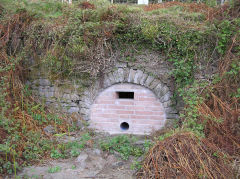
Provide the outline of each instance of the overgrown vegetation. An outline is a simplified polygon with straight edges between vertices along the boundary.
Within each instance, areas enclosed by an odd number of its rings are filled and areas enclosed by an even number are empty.
[[[142,147],[135,144],[134,143],[136,142],[136,138],[130,136],[130,137],[126,135],[120,135],[118,136],[113,137],[107,141],[102,141],[100,142],[100,146],[103,151],[107,151],[111,153],[117,152],[118,153],[119,153],[121,158],[125,160],[128,160],[130,156],[139,157],[141,156],[148,151],[152,143],[146,140]]]
[[[81,138],[76,141],[74,141],[66,143],[60,143],[54,147],[51,151],[50,157],[54,159],[65,158],[73,157],[77,157],[80,153],[85,147],[87,143],[87,142],[91,140],[91,137],[89,133],[86,133],[82,135]]]
[[[26,76],[25,67],[29,65],[31,56],[39,60],[39,66],[34,67],[46,66],[49,71],[49,77],[54,79],[72,76],[84,77],[86,81],[101,75],[119,56],[126,60],[131,60],[134,55],[129,55],[129,48],[140,53],[142,49],[146,48],[156,51],[164,56],[164,59],[172,64],[172,76],[175,81],[176,96],[180,96],[186,105],[175,128],[161,137],[148,155],[140,173],[139,177],[155,178],[159,176],[178,177],[192,177],[196,178],[217,176],[229,178],[235,174],[234,168],[230,165],[233,160],[239,159],[239,101],[240,93],[239,82],[240,32],[239,3],[216,8],[210,8],[202,4],[173,3],[165,7],[154,5],[142,8],[135,6],[113,5],[103,1],[95,1],[88,3],[77,2],[71,6],[49,1],[32,2],[28,1],[17,2],[13,1],[10,3],[6,1],[0,9],[1,21],[1,52],[1,85],[0,106],[1,110],[0,133],[2,137],[0,143],[0,167],[0,173],[13,173],[20,166],[47,153],[54,158],[62,158],[66,156],[65,151],[71,150],[71,156],[77,156],[85,140],[80,143],[72,143],[66,146],[57,146],[49,141],[42,133],[43,127],[52,124],[61,132],[67,132],[65,120],[47,110],[45,106],[36,103],[27,87],[21,84]],[[140,150],[131,146],[129,139],[123,136],[114,138],[110,141],[101,145],[104,150],[119,152],[123,158],[127,159],[130,155],[138,156],[144,153]],[[208,162],[197,165],[190,164],[206,160],[208,157]],[[217,68],[216,72],[208,72],[212,68]],[[183,159],[188,162],[178,164]],[[186,164],[195,168],[186,168]],[[180,143],[183,137],[184,144]],[[61,122],[56,124],[56,119]]]

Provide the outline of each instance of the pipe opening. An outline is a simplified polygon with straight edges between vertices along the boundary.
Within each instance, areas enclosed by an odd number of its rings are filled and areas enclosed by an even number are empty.
[[[126,130],[130,129],[129,128],[129,124],[127,122],[123,122],[120,124],[120,128],[125,131]]]

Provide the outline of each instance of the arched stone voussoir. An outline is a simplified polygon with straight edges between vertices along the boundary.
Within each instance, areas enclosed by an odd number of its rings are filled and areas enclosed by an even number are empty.
[[[161,81],[157,79],[156,80],[155,78],[149,86],[145,86],[152,90],[155,88],[156,88],[157,85],[161,83]]]
[[[134,78],[134,84],[140,84],[140,81],[143,75],[143,71],[139,70],[137,70],[137,71]]]
[[[144,73],[142,76],[142,77],[140,81],[140,85],[144,86],[144,84],[148,76],[148,74]]]
[[[169,88],[165,85],[163,83],[159,83],[153,91],[155,92],[156,96],[160,99],[164,96],[169,92]]]
[[[133,83],[134,83],[135,73],[136,75],[136,70],[132,69],[130,69],[128,77],[128,81],[126,82]]]
[[[168,91],[165,95],[160,98],[160,102],[164,103],[165,102],[170,100],[171,96],[172,96],[170,91]]]
[[[120,82],[124,82],[124,69],[122,68],[118,68],[117,72],[118,72],[119,83]]]
[[[104,75],[103,88],[107,88],[107,87],[111,86],[111,82],[108,77],[108,74],[106,74]]]
[[[110,72],[108,75],[109,80],[111,85],[110,86],[116,83],[115,80],[113,72]]]
[[[118,70],[115,70],[113,73],[113,78],[114,76],[115,83],[119,83],[120,81],[119,77]]]
[[[146,87],[149,87],[152,82],[153,82],[154,78],[154,77],[149,75],[144,83],[145,88]]]

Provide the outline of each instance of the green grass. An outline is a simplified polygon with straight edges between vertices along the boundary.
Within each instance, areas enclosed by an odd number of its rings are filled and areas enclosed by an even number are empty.
[[[48,173],[56,173],[61,171],[61,167],[59,166],[54,166],[56,167],[51,167],[48,169]]]
[[[111,153],[118,152],[123,160],[128,160],[130,156],[139,157],[143,155],[144,155],[144,153],[148,151],[148,150],[151,145],[151,143],[147,141],[144,143],[144,147],[137,146],[133,143],[137,141],[137,138],[131,136],[125,135],[119,135],[117,136],[111,137],[104,141],[101,141],[100,143],[100,147],[103,151],[107,151]]]
[[[23,0],[2,0],[2,4],[5,9],[8,13],[15,13],[21,9],[25,9],[30,13],[34,14],[36,17],[49,18],[56,18],[62,15],[63,13],[64,6],[66,6],[66,4],[62,4],[61,1],[57,0],[41,0],[37,1]]]

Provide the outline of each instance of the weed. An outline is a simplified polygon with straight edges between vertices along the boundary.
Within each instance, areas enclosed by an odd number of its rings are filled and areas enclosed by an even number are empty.
[[[77,168],[76,165],[72,165],[71,169],[75,170]]]
[[[141,162],[137,161],[133,161],[131,165],[131,169],[134,170],[139,170],[143,167],[142,166]]]
[[[50,156],[52,156],[50,157],[56,159],[63,158],[64,158],[64,155],[58,150],[57,149],[53,149],[51,152]]]
[[[108,140],[107,142],[105,141],[100,142],[100,146],[102,150],[111,152],[112,154],[114,151],[119,153],[122,159],[127,160],[128,160],[129,156],[133,156],[140,157],[144,152],[142,148],[134,145],[134,141],[136,141],[137,140],[133,137],[130,137],[126,135],[118,135],[120,136],[116,136],[109,139]]]
[[[56,173],[61,171],[61,167],[59,166],[54,166],[56,167],[51,167],[48,169],[48,173]]]

